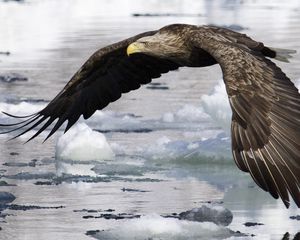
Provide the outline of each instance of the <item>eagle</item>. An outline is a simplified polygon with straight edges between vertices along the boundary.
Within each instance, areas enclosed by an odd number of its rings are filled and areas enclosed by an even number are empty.
[[[3,113],[14,118],[18,118],[20,122],[9,124],[1,124],[0,126],[13,128],[3,133],[23,130],[15,138],[39,126],[38,130],[28,141],[37,136],[56,120],[46,140],[66,122],[65,132],[72,127],[82,114],[85,120],[92,116],[95,111],[103,109],[110,103],[120,98],[122,94],[134,90],[167,72],[183,67],[203,67],[219,64],[221,68],[232,113],[231,132],[232,152],[235,163],[242,171],[249,172],[257,185],[277,199],[280,197],[287,208],[290,204],[290,195],[300,209],[300,96],[298,90],[288,77],[269,58],[285,61],[296,51],[266,47],[262,42],[255,41],[246,35],[224,28],[213,26],[199,26],[183,24],[173,24],[154,31],[148,31],[100,49],[93,54],[74,75],[62,90],[45,108],[34,114],[26,116],[15,116],[8,113]]]

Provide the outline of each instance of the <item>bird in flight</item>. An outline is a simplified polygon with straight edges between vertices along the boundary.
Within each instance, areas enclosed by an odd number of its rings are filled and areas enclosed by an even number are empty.
[[[110,103],[120,98],[121,94],[134,90],[167,72],[183,67],[202,67],[219,64],[222,70],[232,114],[231,132],[233,157],[238,167],[245,172],[249,172],[256,183],[275,198],[281,198],[286,207],[290,206],[289,194],[300,209],[300,96],[298,90],[286,75],[269,58],[285,61],[296,51],[269,48],[245,35],[228,29],[211,26],[200,26],[181,24],[172,24],[155,31],[149,31],[108,46],[96,51],[75,74],[58,95],[43,110],[28,116],[16,116],[6,113],[5,114],[12,117],[22,119],[19,123],[4,124],[0,126],[14,128],[3,133],[26,129],[13,138],[18,137],[32,129],[39,127],[38,131],[27,141],[36,137],[52,123],[57,120],[46,139],[59,129],[63,123],[67,122],[65,132],[83,115],[84,119],[88,119],[97,110],[103,109]]]

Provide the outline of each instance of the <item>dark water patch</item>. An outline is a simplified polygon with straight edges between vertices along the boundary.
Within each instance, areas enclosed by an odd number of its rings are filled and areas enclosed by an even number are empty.
[[[11,157],[12,156],[16,156],[20,154],[16,152],[15,152],[10,152]]]
[[[112,209],[106,209],[108,210],[104,210],[104,212],[114,212],[116,210]]]
[[[147,85],[158,86],[164,85],[164,83],[156,82],[152,82]]]
[[[126,188],[122,188],[121,190],[124,192],[139,192],[142,193],[149,192],[151,191],[143,190],[136,189]]]
[[[201,201],[198,203],[212,204],[224,204],[224,201],[210,200],[208,201]]]
[[[41,98],[35,98],[37,99],[29,98],[20,98],[20,101],[30,103],[34,103],[32,104],[37,103],[49,103],[49,101]]]
[[[13,202],[16,198],[14,195],[8,192],[0,192],[0,207],[1,205],[5,205],[5,204]]]
[[[300,215],[296,215],[294,216],[290,216],[290,219],[300,221]]]
[[[82,216],[84,217],[81,217],[85,219],[89,219],[93,218],[95,219],[102,218],[108,220],[119,220],[130,219],[139,218],[142,216],[140,215],[131,214],[125,213],[114,214],[108,213],[104,213],[97,216],[89,215]]]
[[[55,157],[51,157],[53,158],[44,158],[40,160],[41,165],[48,165],[55,164],[56,160],[55,161]]]
[[[82,209],[80,210],[73,210],[73,212],[80,212],[95,213],[102,212],[102,210],[98,210],[88,209]]]
[[[132,16],[135,17],[201,17],[204,15],[200,14],[183,13],[133,13]]]
[[[79,210],[73,210],[73,212],[82,212],[93,213],[108,212],[113,212],[116,210],[114,209],[108,209],[104,210],[98,209],[100,210],[90,209],[83,209]]]
[[[16,162],[7,162],[2,164],[3,166],[12,167],[27,167],[28,165],[28,163]]]
[[[8,216],[13,216],[13,214],[3,213],[1,211],[4,210],[5,210],[6,206],[7,205],[0,205],[0,214],[0,219],[4,219]],[[2,220],[1,222],[6,222]]]
[[[11,53],[8,51],[0,51],[0,55],[4,55],[9,56]]]
[[[15,162],[8,162],[1,164],[8,167],[35,167],[36,165],[37,160],[35,159],[31,160],[29,163]]]
[[[159,182],[164,181],[159,179],[145,178],[130,178],[115,176],[94,177],[86,175],[77,175],[63,174],[62,176],[58,177],[54,177],[49,181],[38,181],[33,184],[38,185],[58,185],[64,183],[74,183],[83,182],[88,183],[111,182],[115,181],[126,182]],[[25,179],[29,181],[29,178]],[[34,179],[36,178],[31,178]]]
[[[44,103],[45,103],[45,104],[50,102],[47,100],[45,100],[41,98],[22,98],[24,97],[19,98],[11,97],[7,98],[7,97],[4,99],[6,103],[14,104],[18,104],[22,102],[30,103],[31,104]]]
[[[110,129],[106,130],[98,129],[92,129],[95,131],[102,133],[115,133],[113,132],[120,133],[146,133],[153,132],[153,129],[145,128],[142,128],[138,129]]]
[[[90,169],[93,171],[97,174],[99,175],[116,176],[144,176],[142,175],[146,172],[157,171],[157,168],[145,166],[140,166],[125,164],[108,164],[102,165],[104,164],[99,164]]]
[[[55,174],[50,172],[42,173],[33,173],[25,172],[21,172],[13,175],[4,175],[2,176],[8,179],[28,180],[41,179],[53,179],[57,176]]]
[[[0,0],[1,3],[1,1],[4,2],[16,2],[23,3],[26,1],[24,0]]]
[[[101,231],[99,230],[90,230],[85,233],[85,234],[89,236],[91,236],[95,235]],[[103,231],[105,230],[100,230]]]
[[[149,83],[146,88],[148,89],[155,90],[168,90],[169,88],[165,83],[153,82],[154,83]]]
[[[161,215],[162,217],[167,218],[173,218],[180,219],[180,217],[178,213],[170,213],[172,214],[165,215]]]
[[[4,74],[0,75],[0,82],[4,82],[8,83],[20,81],[28,81],[28,78],[20,74],[16,73],[10,73],[8,74]]]
[[[247,222],[242,225],[245,225],[247,227],[251,227],[255,226],[264,225],[263,223],[251,222]]]
[[[95,177],[80,175],[76,175],[64,174],[60,177],[58,177],[52,180],[56,185],[63,183],[73,183],[84,182],[89,183],[106,182],[111,182],[112,180],[111,178],[105,177]]]
[[[167,86],[148,86],[145,88],[152,90],[169,90],[169,87]]]
[[[141,118],[144,116],[133,114],[135,113],[124,113],[126,114],[120,114],[125,116],[124,117],[126,116],[134,118]]]
[[[33,184],[41,186],[45,185],[49,185],[47,186],[52,185],[56,185],[60,184],[52,181],[38,181]]]
[[[160,179],[146,178],[138,178],[136,179],[131,180],[134,182],[160,182],[165,181]]]
[[[0,183],[0,187],[5,186],[18,186],[15,184],[10,184],[5,181],[1,180]]]
[[[7,205],[7,209],[14,210],[19,210],[24,211],[40,209],[61,209],[66,207],[64,206],[53,206],[47,207],[32,205],[23,205],[13,204],[9,204],[11,205]]]

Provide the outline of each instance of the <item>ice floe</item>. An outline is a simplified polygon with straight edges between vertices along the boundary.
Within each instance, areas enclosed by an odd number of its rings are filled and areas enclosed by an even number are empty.
[[[229,137],[221,133],[215,137],[191,142],[182,140],[171,141],[168,137],[164,136],[158,139],[154,144],[149,146],[143,153],[146,158],[155,159],[163,159],[168,160],[177,159],[187,160],[187,162],[189,158],[199,157],[203,160],[218,160],[231,159],[231,141]]]
[[[231,111],[225,87],[225,85],[222,79],[215,87],[212,93],[208,95],[203,95],[201,99],[202,101],[202,105],[204,112],[208,114],[215,122],[218,126],[222,127],[223,130],[228,134],[229,134],[230,128],[232,111]]]
[[[105,132],[108,131],[125,131],[129,132],[132,131],[136,131],[142,128],[145,128],[145,126],[137,117],[132,114],[127,114],[110,111],[98,111],[94,113],[94,115],[86,122],[93,125],[97,128],[97,130]]]
[[[208,115],[205,113],[201,107],[202,106],[195,106],[190,104],[186,104],[174,113],[168,112],[163,114],[162,118],[163,122],[197,122],[201,121],[206,120],[208,119]]]
[[[44,107],[45,107],[45,104],[40,103],[36,103],[34,104],[27,102],[23,101],[21,102],[16,104],[3,102],[0,102],[0,111],[2,112],[6,112],[15,115],[20,116],[29,115],[35,113],[39,111]],[[1,123],[12,123],[13,119],[1,113],[0,116]]]
[[[101,133],[94,131],[84,123],[79,123],[74,126],[65,134],[60,137],[57,142],[56,147],[56,159],[61,160],[87,161],[96,160],[100,161],[105,160],[111,160],[114,158],[114,154],[104,135]]]
[[[93,231],[92,236],[97,239],[103,239],[110,240],[114,239],[131,240],[133,239],[138,240],[151,239],[156,240],[160,239],[169,240],[180,240],[203,239],[222,239],[230,237],[237,234],[229,229],[224,227],[218,226],[212,223],[206,222],[201,223],[162,217],[156,214],[150,214],[152,215],[143,216],[138,219],[134,219],[123,222],[116,227],[108,230],[100,231]]]
[[[212,222],[218,225],[228,226],[232,221],[233,217],[233,215],[230,210],[227,209],[221,206],[202,205],[201,207],[197,208],[193,208],[193,209],[179,214],[181,220],[182,219],[191,221],[204,222]]]

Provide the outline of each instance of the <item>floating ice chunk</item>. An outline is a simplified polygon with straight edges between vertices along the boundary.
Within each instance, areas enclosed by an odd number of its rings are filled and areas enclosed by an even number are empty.
[[[216,206],[204,205],[199,208],[195,208],[193,209],[179,214],[181,220],[182,219],[191,221],[204,222],[212,222],[218,225],[227,226],[232,222],[233,216],[233,215],[230,210],[227,209],[221,206]]]
[[[163,122],[197,122],[207,119],[207,115],[200,106],[196,106],[188,104],[186,105],[185,105],[176,112],[174,113],[166,112],[168,113],[163,114],[162,119]]]
[[[228,98],[223,80],[221,80],[215,87],[213,92],[209,95],[203,95],[201,101],[202,99],[202,105],[204,112],[208,114],[216,123],[219,126],[229,135],[230,129],[232,112],[229,103]],[[295,85],[298,89],[300,92],[300,79],[298,79],[294,81]]]
[[[156,142],[158,146],[162,146],[170,142],[172,141],[168,138],[168,137],[164,136],[158,139],[157,140]]]
[[[45,108],[45,104],[37,103],[39,104],[34,104],[26,102],[22,102],[17,104],[15,104],[0,102],[0,111],[6,112],[11,114],[19,116],[27,115],[40,111],[44,106]],[[8,118],[11,124],[11,118],[3,114],[0,114],[1,123],[5,123]],[[4,121],[1,120],[3,119]]]
[[[120,131],[125,130],[129,132],[129,131],[133,131],[145,128],[144,124],[132,114],[116,113],[118,112],[108,111],[98,111],[93,114],[93,116],[86,122],[93,124],[97,130],[104,131]]]
[[[190,143],[187,147],[188,150],[192,150],[197,149],[199,148],[199,144],[197,143]]]
[[[215,87],[213,93],[209,95],[206,95],[202,96],[202,106],[205,112],[215,121],[218,126],[222,127],[222,128],[225,132],[229,134],[230,130],[231,118],[232,112],[229,104],[228,97],[226,92],[225,85],[221,80]]]
[[[154,145],[149,146],[143,155],[153,159],[160,159],[165,158],[170,159],[175,158],[179,156],[179,154],[183,154],[186,147],[187,143],[183,141],[172,141],[168,138],[165,136],[158,139]]]
[[[203,114],[204,116],[203,110],[198,106],[188,105],[184,105],[181,109],[180,108],[176,114],[176,117],[181,120],[186,121],[198,121],[203,119]]]
[[[106,140],[105,136],[101,133],[94,131],[85,124],[83,123],[79,123],[74,126],[65,134],[60,137],[57,142],[56,147],[56,159],[63,160],[85,161],[96,160],[110,160],[114,158],[114,154],[111,148]]]
[[[162,118],[163,122],[169,122],[167,123],[174,122],[174,114],[169,112],[166,113],[162,115],[164,116]]]
[[[221,133],[214,137],[197,141],[190,142],[181,140],[172,141],[166,137],[159,138],[154,144],[150,146],[141,154],[149,159],[159,160],[161,159],[168,160],[177,160],[182,159],[183,162],[188,162],[188,159],[193,158],[198,158],[199,162],[207,160],[227,160],[232,159],[231,148],[231,141],[229,137],[226,137],[224,133]]]
[[[126,147],[123,145],[121,145],[117,143],[114,142],[110,144],[112,151],[117,155],[125,154],[126,150]]]
[[[153,215],[144,216],[138,219],[129,220],[112,229],[104,231],[95,232],[93,235],[94,238],[99,239],[113,240],[114,239],[131,240],[133,239],[138,240],[151,239],[156,240],[160,239],[169,240],[181,240],[204,239],[222,239],[230,237],[236,234],[230,230],[230,229],[218,226],[212,223],[207,222],[203,223],[181,220],[170,218],[164,218],[156,214],[151,214]]]

